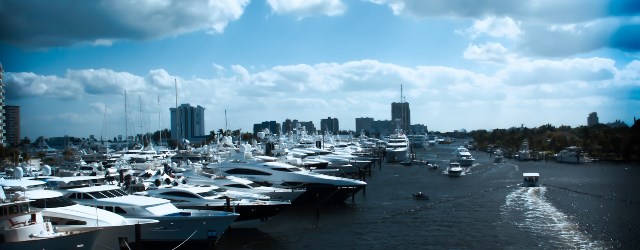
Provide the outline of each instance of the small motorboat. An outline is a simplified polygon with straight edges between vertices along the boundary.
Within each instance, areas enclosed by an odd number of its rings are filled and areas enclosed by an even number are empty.
[[[538,187],[540,186],[539,179],[540,176],[539,173],[523,173],[523,181],[522,186],[525,187]]]
[[[413,193],[413,197],[414,199],[423,200],[428,200],[429,198],[428,196],[421,192],[419,192],[414,194]]]

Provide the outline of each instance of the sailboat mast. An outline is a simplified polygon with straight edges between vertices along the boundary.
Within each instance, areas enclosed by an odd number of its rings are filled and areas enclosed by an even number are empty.
[[[124,116],[125,124],[125,142],[127,141],[128,137],[128,124],[127,115],[128,117],[127,108],[127,96],[126,89],[124,93],[125,95],[125,118]]]
[[[162,145],[162,133],[161,116],[161,109],[160,105],[159,96],[157,96],[158,110],[158,118],[159,130],[158,128],[159,134],[159,142],[160,148]]]
[[[176,94],[175,99],[176,117],[176,140],[178,141],[180,138],[180,116],[179,118],[180,113],[178,109],[178,92],[177,83],[177,79],[174,79],[175,83],[175,90]]]

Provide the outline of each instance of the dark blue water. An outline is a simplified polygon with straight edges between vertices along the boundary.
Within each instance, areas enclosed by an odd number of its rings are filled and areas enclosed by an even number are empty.
[[[407,166],[383,163],[382,167],[375,167],[371,177],[367,176],[368,185],[364,193],[357,193],[353,204],[349,199],[347,205],[323,207],[294,207],[263,223],[258,230],[230,230],[219,242],[217,249],[405,249],[409,248],[460,249],[524,249],[536,248],[607,249],[613,248],[640,249],[640,169],[639,165],[601,162],[577,165],[552,162],[521,162],[508,160],[501,164],[494,164],[485,152],[471,151],[477,161],[464,176],[456,178],[446,176],[442,173],[456,145],[439,145],[428,150],[422,149],[417,150],[417,158],[440,162],[441,170],[432,170],[422,166]],[[540,172],[542,187],[520,188],[522,172]],[[414,200],[411,194],[420,191],[429,195],[430,200]]]

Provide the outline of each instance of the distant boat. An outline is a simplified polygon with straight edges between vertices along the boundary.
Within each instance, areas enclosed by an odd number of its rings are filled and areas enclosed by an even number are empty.
[[[524,139],[518,152],[517,160],[524,161],[532,160],[531,153],[531,152],[529,149],[528,140],[526,139]]]
[[[586,153],[582,152],[581,147],[571,146],[562,150],[557,154],[556,155],[556,159],[558,162],[569,163],[586,163],[591,162],[591,160]]]
[[[454,156],[452,160],[457,162],[462,166],[472,166],[475,160],[467,148],[460,146],[453,152]]]
[[[523,173],[523,182],[522,186],[525,187],[538,187],[539,185],[539,173]]]

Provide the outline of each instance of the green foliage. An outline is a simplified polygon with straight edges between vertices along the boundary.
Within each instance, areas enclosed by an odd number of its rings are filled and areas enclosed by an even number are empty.
[[[486,130],[481,130],[471,131],[470,134],[479,149],[485,149],[490,145],[494,145],[512,152],[518,149],[524,139],[528,140],[530,149],[536,151],[547,151],[558,152],[568,146],[578,146],[593,157],[609,160],[631,160],[636,161],[640,160],[640,123],[637,121],[632,127],[610,127],[605,125],[587,126],[581,126],[574,128],[564,125],[557,128],[549,124],[543,125],[537,128],[527,128],[495,129],[490,132]]]

